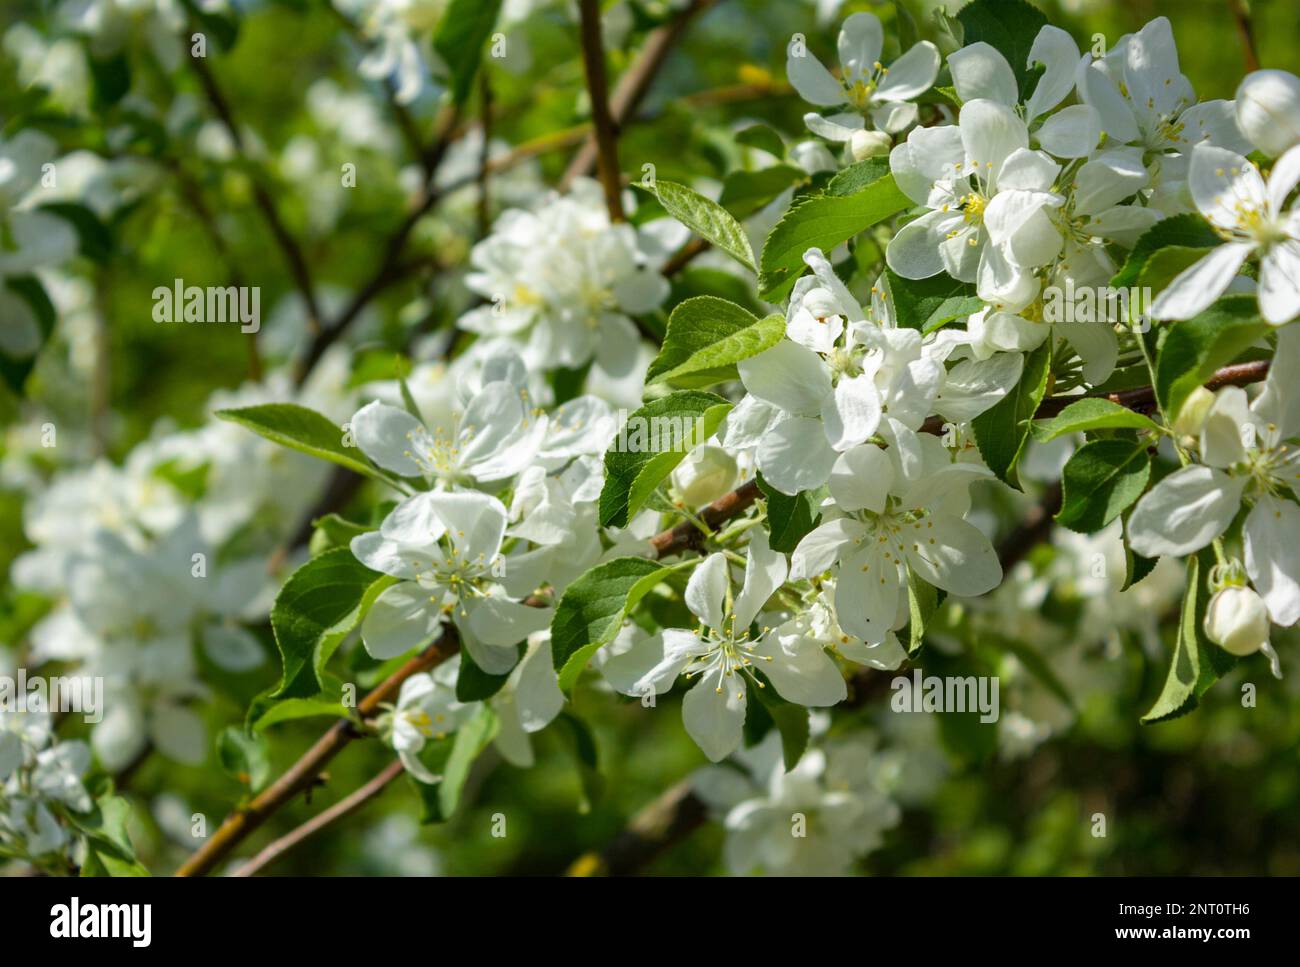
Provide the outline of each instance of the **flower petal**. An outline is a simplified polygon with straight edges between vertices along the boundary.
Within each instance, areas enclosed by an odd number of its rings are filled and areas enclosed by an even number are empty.
[[[1135,552],[1149,558],[1166,555],[1182,557],[1200,550],[1225,531],[1237,513],[1245,480],[1230,477],[1221,471],[1207,466],[1194,465],[1179,469],[1163,479],[1139,500],[1128,522],[1129,543]]]

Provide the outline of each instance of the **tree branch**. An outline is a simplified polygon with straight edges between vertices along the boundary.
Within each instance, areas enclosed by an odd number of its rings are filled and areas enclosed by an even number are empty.
[[[404,773],[404,767],[400,760],[394,759],[388,766],[368,782],[332,806],[268,845],[251,860],[231,875],[238,877],[253,877],[284,854],[329,825],[351,814],[384,791],[386,787]]]
[[[621,197],[622,188],[617,146],[617,131],[609,106],[605,65],[605,55],[602,37],[599,0],[579,0],[580,16],[580,30],[584,67],[596,140],[598,177],[603,188],[610,220],[616,223],[626,220]]]
[[[669,23],[656,29],[648,36],[638,60],[621,77],[609,101],[609,111],[614,124],[620,126],[629,121],[639,107],[654,78],[692,20],[699,14],[714,4],[717,0],[691,0],[690,4]],[[596,139],[589,136],[568,167],[559,184],[559,190],[565,191],[574,179],[589,173],[596,161],[598,152]]]

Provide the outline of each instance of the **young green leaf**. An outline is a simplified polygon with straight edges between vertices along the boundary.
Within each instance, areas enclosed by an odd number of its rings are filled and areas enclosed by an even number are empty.
[[[1092,533],[1105,527],[1140,497],[1150,477],[1150,457],[1145,443],[1123,438],[1093,440],[1074,452],[1062,471],[1062,506],[1055,519],[1064,526],[1081,533]]]
[[[780,164],[756,171],[737,170],[728,175],[724,181],[718,203],[737,219],[743,219],[767,205],[785,190],[807,180],[809,175],[802,169],[791,165]]]
[[[1035,424],[1033,430],[1034,438],[1041,442],[1047,442],[1067,434],[1105,429],[1159,430],[1159,426],[1147,417],[1105,398],[1086,398],[1070,404],[1055,417]]]
[[[993,406],[971,422],[979,450],[989,468],[1002,480],[1012,486],[1016,486],[1011,474],[1023,450],[1032,422],[1032,418],[1046,391],[1051,361],[1051,340],[1026,355],[1021,377],[1015,388]]]
[[[473,89],[473,83],[483,58],[483,49],[492,33],[503,0],[450,0],[433,37],[433,47],[447,65],[451,76],[451,88],[455,104],[465,104]]]
[[[347,547],[330,550],[308,560],[291,575],[277,596],[271,612],[271,622],[276,642],[282,657],[283,673],[275,698],[312,698],[322,693],[321,675],[328,659],[351,631],[355,629],[370,606],[382,591],[396,582],[395,578],[375,572],[361,564]]]
[[[956,18],[963,28],[965,46],[983,41],[998,50],[1006,59],[1016,78],[1021,101],[1025,101],[1033,89],[1033,73],[1027,66],[1030,51],[1039,31],[1047,22],[1047,18],[1040,10],[1023,0],[975,0],[958,11]]]
[[[1204,578],[1214,563],[1213,552],[1204,551],[1195,557],[1188,558],[1186,583],[1175,646],[1166,680],[1159,696],[1141,720],[1145,725],[1176,718],[1193,710],[1209,687],[1236,664],[1236,659],[1204,636],[1203,625],[1208,599]]]
[[[665,383],[695,388],[737,378],[735,363],[759,354],[779,342],[785,331],[785,319],[777,313],[761,319],[734,303],[712,296],[698,296],[679,303],[672,311],[662,348],[648,370],[646,384]]]
[[[592,655],[615,637],[624,619],[650,590],[674,569],[642,558],[622,557],[599,564],[585,572],[565,590],[553,616],[551,627],[552,662],[559,675],[560,688],[568,692]]]
[[[763,494],[766,505],[770,549],[785,553],[793,552],[802,538],[817,526],[820,520],[817,497],[811,492],[803,492],[794,496],[787,495],[770,487],[759,474],[756,481]]]
[[[1255,297],[1251,295],[1233,295],[1220,300],[1192,319],[1181,321],[1171,326],[1156,359],[1156,394],[1167,417],[1174,420],[1188,395],[1208,380],[1218,368],[1229,363],[1272,329],[1260,318]]]
[[[762,252],[759,286],[761,296],[769,302],[779,301],[787,295],[804,268],[803,255],[810,248],[818,248],[825,252],[911,205],[910,201],[895,184],[891,174],[885,173],[865,185],[860,182],[869,173],[879,173],[880,167],[875,166],[857,171],[850,169],[837,177],[824,193],[810,196],[792,205],[768,236]],[[857,190],[845,195],[831,191],[832,186],[842,191],[854,186]]]
[[[719,396],[689,389],[648,403],[632,413],[605,455],[606,480],[599,501],[600,522],[604,526],[624,527],[692,448],[710,438],[732,405]]]
[[[300,405],[288,403],[272,403],[218,411],[214,414],[222,419],[239,424],[276,443],[337,464],[360,474],[382,481],[384,477],[369,464],[358,448],[345,446],[343,440],[343,431],[324,415]]]
[[[1187,213],[1162,220],[1142,234],[1138,239],[1123,265],[1110,281],[1111,287],[1126,288],[1139,284],[1142,270],[1155,251],[1172,246],[1206,249],[1221,244],[1222,240],[1207,222],[1197,214]]]
[[[671,182],[658,180],[653,191],[663,207],[676,219],[751,270],[755,271],[755,261],[751,247],[743,228],[725,208],[685,186]]]

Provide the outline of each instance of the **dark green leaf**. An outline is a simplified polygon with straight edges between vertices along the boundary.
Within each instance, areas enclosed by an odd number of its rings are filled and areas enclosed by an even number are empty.
[[[1055,519],[1064,526],[1081,533],[1091,533],[1103,528],[1123,512],[1141,496],[1150,476],[1150,458],[1145,444],[1131,439],[1117,438],[1090,441],[1071,456],[1062,473],[1062,506]]]
[[[433,36],[433,47],[449,68],[453,99],[458,104],[464,104],[472,92],[475,79],[483,58],[483,49],[493,32],[501,5],[501,0],[451,0]]]
[[[1016,387],[996,404],[973,420],[972,425],[979,450],[989,468],[1004,482],[1016,486],[1011,474],[1023,450],[1032,422],[1032,418],[1046,391],[1051,361],[1051,341],[1047,340],[1042,346],[1026,355],[1021,378]]]

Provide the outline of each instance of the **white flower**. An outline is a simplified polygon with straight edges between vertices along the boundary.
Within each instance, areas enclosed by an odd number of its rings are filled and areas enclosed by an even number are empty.
[[[1258,70],[1246,76],[1238,87],[1235,96],[1236,121],[1243,134],[1264,153],[1272,157],[1281,156],[1290,148],[1300,143],[1300,79],[1294,74],[1279,70]]]
[[[502,688],[489,702],[498,717],[499,727],[494,741],[497,748],[508,762],[520,768],[530,767],[535,763],[530,735],[546,727],[562,711],[565,700],[552,662],[549,632],[541,632],[530,638],[528,649]]]
[[[408,411],[376,401],[356,412],[350,424],[357,446],[381,468],[404,477],[424,478],[441,488],[467,487],[479,483],[507,481],[529,465],[537,457],[548,428],[547,416],[530,408],[528,393],[503,379],[486,383],[461,412],[453,413],[451,425],[435,425],[432,431]]]
[[[382,523],[380,530],[359,535],[350,543],[354,555],[369,568],[402,579],[378,597],[361,624],[362,641],[373,658],[390,659],[429,642],[446,620],[452,619],[471,658],[488,674],[503,674],[517,663],[516,643],[549,624],[550,609],[530,607],[516,600],[532,589],[527,587],[512,597],[505,585],[510,583],[509,569],[502,569],[500,554],[508,517],[505,507],[496,498],[476,492],[433,492],[420,493],[399,504]]]
[[[1300,620],[1300,508],[1291,497],[1300,479],[1300,452],[1292,442],[1300,432],[1300,327],[1290,326],[1279,332],[1277,351],[1262,392],[1251,403],[1239,386],[1220,389],[1201,429],[1199,449],[1201,463],[1185,466],[1166,477],[1139,500],[1127,524],[1131,549],[1147,557],[1189,555],[1210,544],[1229,527],[1244,502],[1252,505],[1242,528],[1246,572],[1266,604],[1272,621],[1285,628]]]
[[[978,596],[997,586],[1003,576],[998,558],[987,537],[962,518],[969,506],[968,485],[975,480],[992,476],[986,468],[972,463],[935,463],[948,457],[931,456],[927,463],[936,467],[911,484],[897,471],[886,450],[868,444],[841,454],[830,477],[830,492],[840,516],[826,520],[803,538],[792,556],[792,577],[814,577],[834,568],[837,622],[846,633],[873,645],[886,641],[895,627],[901,626],[900,609],[907,602],[904,590],[908,571],[937,588],[962,597]]]
[[[1277,161],[1266,183],[1253,163],[1237,153],[1206,145],[1198,145],[1192,156],[1189,184],[1197,208],[1226,241],[1181,273],[1162,291],[1151,309],[1156,319],[1188,319],[1205,309],[1227,289],[1248,257],[1258,255],[1260,261],[1258,299],[1262,316],[1273,325],[1280,325],[1300,314],[1300,201],[1284,211],[1284,202],[1300,180],[1300,146],[1291,149]]]
[[[1195,144],[1204,142],[1234,151],[1250,150],[1235,122],[1233,102],[1218,99],[1198,104],[1190,81],[1181,72],[1169,19],[1160,16],[1146,24],[1138,33],[1122,36],[1100,60],[1086,55],[1079,61],[1075,81],[1081,100],[1099,114],[1102,128],[1111,143],[1139,145],[1150,152],[1190,151]]]
[[[535,212],[511,209],[500,215],[490,236],[473,247],[467,285],[491,304],[467,312],[457,323],[462,328],[482,334],[508,337],[520,344],[530,368],[580,367],[594,358],[597,366],[609,376],[624,376],[638,364],[640,337],[630,316],[653,311],[667,297],[669,286],[656,267],[665,255],[648,229],[638,230],[627,224],[611,224],[598,183],[581,178],[566,196],[555,196]]]
[[[856,860],[881,846],[882,834],[900,821],[900,808],[874,786],[869,777],[871,749],[847,749],[844,744],[865,745],[859,733],[826,750],[809,749],[791,771],[785,770],[779,736],[772,732],[762,743],[739,754],[745,772],[725,767],[707,767],[692,775],[693,790],[721,817],[726,833],[724,855],[729,873],[746,876],[756,871],[774,875],[836,875],[848,872]],[[801,824],[802,835],[794,835],[795,823]]]
[[[892,630],[878,642],[870,643],[845,633],[836,620],[833,610],[825,600],[818,598],[809,603],[804,610],[796,614],[773,631],[786,651],[795,651],[810,646],[829,648],[833,653],[853,662],[879,670],[896,670],[908,656]]]
[[[890,242],[886,255],[890,268],[905,279],[924,279],[945,271],[956,280],[976,283],[979,297],[1013,312],[1028,304],[1039,291],[1032,269],[1052,263],[1062,251],[1063,239],[1050,214],[1066,201],[1053,187],[1062,168],[1045,153],[1028,149],[1028,129],[1012,108],[992,100],[981,99],[965,102],[957,126],[915,129],[891,154],[891,167],[900,188],[917,203],[932,210],[903,226]]]
[[[989,100],[1018,111],[1028,126],[1061,103],[1074,88],[1074,73],[1080,57],[1077,45],[1068,32],[1045,24],[1036,36],[1026,60],[1025,68],[1043,67],[1043,72],[1027,101],[1021,107],[1017,82],[1012,67],[997,49],[983,41],[967,45],[949,55],[948,62],[957,94],[963,104],[975,100]],[[1041,147],[1057,157],[1085,157],[1097,142],[1100,132],[1095,113],[1084,106],[1072,106],[1049,119],[1035,132]]]
[[[443,741],[467,719],[474,707],[455,700],[455,683],[459,662],[447,662],[431,673],[417,673],[403,682],[395,709],[381,717],[377,723],[381,732],[385,733],[406,770],[419,781],[429,784],[437,782],[439,777],[431,772],[421,760],[420,755],[429,741]]]
[[[883,31],[879,19],[871,13],[855,13],[845,20],[838,37],[841,77],[837,79],[811,52],[791,44],[787,56],[786,72],[791,84],[804,100],[823,107],[850,105],[856,113],[840,113],[827,117],[810,112],[803,118],[811,131],[832,141],[848,141],[864,127],[864,115],[868,115],[879,130],[893,133],[902,131],[916,121],[917,105],[908,102],[931,87],[939,72],[940,52],[930,41],[920,41],[889,67],[883,67],[879,60],[883,45]]]
[[[601,671],[618,691],[638,697],[667,692],[681,673],[698,680],[682,699],[684,727],[710,760],[719,761],[740,747],[745,719],[748,686],[766,687],[754,674],[759,669],[785,700],[807,706],[831,706],[847,695],[843,677],[819,645],[804,646],[796,641],[790,651],[767,630],[751,638],[750,627],[765,602],[785,581],[788,567],[784,556],[769,549],[764,531],[756,528],[749,544],[744,586],[733,602],[727,559],[720,553],[712,554],[697,566],[687,585],[685,603],[702,624],[696,632],[669,628],[634,645],[627,651],[606,661]]]
[[[1207,605],[1204,621],[1204,629],[1207,637],[1233,655],[1242,656],[1252,654],[1269,643],[1269,616],[1263,601],[1255,591],[1245,586],[1227,586],[1216,592]]]

